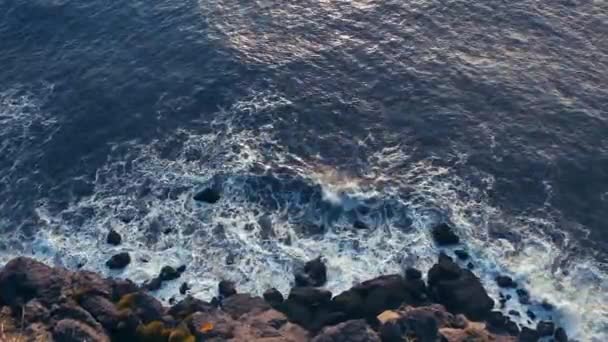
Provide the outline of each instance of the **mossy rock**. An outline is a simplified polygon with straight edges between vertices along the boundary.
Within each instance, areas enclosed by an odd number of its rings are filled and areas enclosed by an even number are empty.
[[[169,337],[171,333],[171,330],[166,328],[164,323],[160,321],[153,321],[147,324],[143,324],[139,325],[136,331],[137,340],[141,342],[167,342]]]
[[[135,303],[135,293],[131,293],[126,295],[125,295],[116,303],[116,307],[120,310],[132,309],[134,307]]]
[[[183,321],[182,323],[178,325],[175,329],[172,330],[169,336],[169,342],[195,342],[195,337],[190,331],[187,326]]]

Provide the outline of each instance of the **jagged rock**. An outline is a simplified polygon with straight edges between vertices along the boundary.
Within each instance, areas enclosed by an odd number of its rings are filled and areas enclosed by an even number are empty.
[[[271,306],[275,307],[283,303],[284,299],[283,295],[277,289],[273,288],[270,289],[265,291],[263,295],[263,297]]]
[[[203,190],[194,195],[193,199],[196,201],[201,202],[210,203],[208,204],[213,204],[219,201],[220,197],[220,193],[216,190],[211,188],[207,188]]]
[[[118,325],[121,319],[121,316],[114,304],[104,297],[92,295],[94,296],[84,296],[79,300],[80,305],[94,317],[103,327],[109,331],[114,330]]]
[[[554,337],[556,342],[568,342],[568,338],[566,333],[564,329],[560,327],[558,327],[555,331]]]
[[[537,325],[536,329],[540,337],[552,336],[554,333],[555,329],[555,325],[553,322],[547,321],[540,321]]]
[[[179,291],[181,295],[185,295],[190,289],[190,287],[187,282],[185,282],[180,285]]]
[[[444,305],[451,312],[462,313],[473,319],[483,319],[490,312],[494,305],[494,301],[489,296],[479,280],[473,273],[468,270],[462,269],[456,264],[446,255],[442,253],[439,257],[439,261],[429,270],[428,277],[428,286],[436,301]]]
[[[517,284],[513,281],[511,277],[503,275],[500,275],[496,277],[495,280],[498,286],[502,288],[513,288],[517,287]]]
[[[433,238],[437,244],[441,246],[458,244],[460,241],[459,237],[454,233],[452,228],[446,223],[442,223],[437,225],[432,228],[432,234]]]
[[[455,250],[454,253],[458,258],[458,259],[463,260],[467,260],[469,257],[469,253],[464,250],[462,250],[458,249],[460,250]]]
[[[188,295],[188,296],[170,308],[167,313],[172,316],[177,318],[182,319],[196,312],[209,312],[213,311],[217,308],[210,303],[200,300]]]
[[[115,246],[121,244],[122,240],[122,238],[120,234],[114,230],[112,228],[108,234],[106,238],[106,241],[108,244],[115,245]]]
[[[237,294],[236,288],[234,282],[226,280],[223,280],[219,282],[218,287],[219,295],[223,297],[223,298],[227,298],[236,294]]]
[[[18,257],[8,262],[0,272],[0,304],[8,305],[12,307],[18,307],[26,303],[30,300],[36,298],[43,304],[48,305],[59,300],[64,285],[68,277],[66,271],[58,268],[54,269],[32,259],[22,257]]]
[[[110,338],[102,332],[97,331],[87,325],[72,319],[63,319],[56,324],[53,330],[53,337],[55,341],[68,342],[80,342],[84,341],[91,342],[109,342]]]
[[[523,327],[519,335],[519,341],[522,342],[536,342],[538,341],[540,336],[536,330],[531,329],[527,327]]]
[[[223,301],[222,306],[223,310],[229,314],[235,319],[237,319],[243,315],[248,313],[259,312],[271,309],[270,305],[260,297],[255,297],[248,294],[236,294],[227,298]]]
[[[405,272],[406,279],[409,280],[418,280],[422,278],[422,272],[414,268],[407,268]]]
[[[126,252],[122,252],[112,256],[106,263],[106,266],[111,269],[121,269],[126,267],[131,261],[130,255]]]
[[[303,272],[298,272],[295,276],[295,280],[296,286],[312,286],[317,287],[322,286],[326,283],[327,279],[327,269],[321,257],[316,258],[316,259],[309,261],[305,264]]]
[[[351,320],[337,325],[324,328],[311,342],[380,342],[381,340],[377,333],[368,326],[364,320]]]
[[[518,296],[519,301],[521,304],[528,305],[531,303],[529,293],[524,289],[520,289],[522,288],[518,289],[517,288],[516,292]]]
[[[155,298],[143,292],[135,292],[137,293],[128,294],[121,298],[116,307],[120,310],[129,309],[142,321],[146,323],[153,321],[161,320],[164,314],[164,310],[162,304]]]

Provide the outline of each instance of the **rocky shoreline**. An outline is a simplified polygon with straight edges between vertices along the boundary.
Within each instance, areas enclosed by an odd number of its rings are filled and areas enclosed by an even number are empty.
[[[507,316],[496,310],[494,300],[489,297],[478,278],[468,268],[461,268],[451,257],[441,253],[436,264],[428,271],[426,283],[420,270],[409,268],[402,274],[387,275],[366,281],[336,295],[322,288],[327,278],[327,270],[321,257],[310,261],[294,275],[294,286],[286,297],[275,289],[269,289],[260,297],[238,292],[234,283],[222,280],[218,285],[218,294],[210,303],[187,295],[188,286],[185,282],[180,288],[183,299],[166,307],[151,294],[164,282],[177,280],[185,268],[164,267],[157,278],[139,286],[129,280],[106,278],[89,271],[72,271],[59,267],[51,267],[30,258],[21,257],[11,260],[0,270],[0,341],[168,341],[172,342],[185,341],[312,341],[319,342],[342,341],[537,341],[542,338],[552,339],[559,342],[568,341],[565,331],[549,321],[538,322],[536,329],[520,327]],[[434,235],[440,245],[444,235],[451,243],[457,242],[446,227],[436,228]],[[107,267],[125,267],[129,258],[123,254],[109,259]],[[496,279],[499,286],[507,288],[517,286],[510,278],[502,276]],[[461,252],[456,257],[466,257]]]

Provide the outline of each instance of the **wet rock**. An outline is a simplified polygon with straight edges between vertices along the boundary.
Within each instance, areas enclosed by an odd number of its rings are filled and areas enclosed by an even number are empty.
[[[528,305],[531,303],[529,293],[524,289],[517,289],[516,292],[518,296],[519,301],[521,304]]]
[[[519,335],[519,341],[522,342],[536,342],[539,340],[539,336],[536,330],[531,329],[527,327],[523,327]]]
[[[517,284],[508,276],[502,275],[500,275],[496,277],[495,280],[498,286],[502,288],[513,288],[517,287]]]
[[[288,300],[298,302],[306,305],[313,306],[319,306],[324,305],[330,302],[332,296],[331,292],[326,290],[309,287],[300,287],[291,289]]]
[[[220,193],[216,190],[211,188],[207,188],[203,190],[194,195],[193,199],[196,201],[201,202],[210,203],[208,204],[213,204],[218,202],[220,198]]]
[[[153,321],[161,320],[164,314],[164,310],[162,304],[155,298],[143,292],[135,292],[137,293],[128,294],[121,298],[117,305],[117,309],[120,310],[130,309],[140,320],[146,323]]]
[[[429,289],[437,302],[444,305],[451,312],[458,313],[462,313],[472,319],[484,319],[494,306],[494,302],[489,296],[479,280],[473,273],[468,270],[462,269],[456,264],[446,255],[442,253],[439,257],[438,263],[433,266],[429,271],[428,276],[428,283]]]
[[[469,258],[469,254],[465,250],[461,250],[459,249],[454,251],[455,255],[459,258],[457,259],[463,260],[463,261],[468,259]]]
[[[528,317],[532,320],[536,320],[536,315],[532,310],[528,309],[526,313]]]
[[[474,269],[474,265],[470,262],[467,264],[467,268],[470,270]]]
[[[353,224],[353,227],[356,229],[363,230],[367,230],[369,228],[367,224],[366,225],[363,221],[357,220],[355,220]]]
[[[337,325],[324,328],[311,342],[375,342],[380,342],[381,340],[377,333],[368,326],[364,320],[351,320]]]
[[[102,332],[97,331],[90,327],[78,321],[70,319],[65,319],[58,322],[53,329],[53,337],[56,341],[67,342],[80,342],[84,341],[91,342],[109,342],[110,338]]]
[[[263,240],[264,239],[269,239],[276,236],[275,235],[273,228],[272,219],[269,215],[264,215],[258,219],[258,224],[260,227],[260,234]]]
[[[180,277],[182,272],[179,271],[170,266],[164,266],[161,270],[159,276],[160,280],[163,281],[169,281],[177,279]]]
[[[187,282],[183,282],[185,283],[182,283],[179,289],[180,294],[184,295],[189,291],[190,287]]]
[[[23,305],[33,298],[37,298],[41,303],[47,305],[58,301],[63,287],[68,278],[64,270],[60,269],[54,269],[32,259],[22,257],[18,257],[8,262],[0,272],[0,304],[8,305],[12,307],[19,307]]]
[[[109,331],[114,330],[118,325],[121,319],[121,315],[112,302],[105,298],[100,296],[83,296],[79,302],[82,308],[89,312],[103,327]]]
[[[277,289],[273,288],[266,290],[263,295],[263,297],[271,306],[276,307],[283,303],[284,299],[283,295]]]
[[[130,255],[126,252],[122,252],[112,256],[106,263],[106,266],[111,269],[122,269],[126,267],[131,261]]]
[[[459,238],[454,232],[452,228],[446,223],[442,223],[432,228],[432,235],[435,242],[440,246],[452,245],[460,243]]]
[[[237,319],[245,314],[251,314],[264,311],[271,309],[270,305],[263,299],[259,297],[255,297],[248,294],[235,294],[224,300],[222,306],[223,310],[235,319]]]
[[[144,284],[143,285],[142,287],[147,290],[150,291],[155,291],[159,290],[162,286],[162,281],[160,277],[156,277],[152,279]]]
[[[568,342],[568,338],[566,333],[564,329],[560,327],[555,330],[554,338],[556,342]]]
[[[210,303],[200,300],[188,295],[188,296],[174,305],[169,309],[167,313],[172,316],[179,319],[183,319],[188,316],[196,312],[211,312],[216,310],[216,307]]]
[[[122,238],[120,234],[114,230],[111,230],[108,234],[106,240],[107,243],[115,246],[121,244]]]
[[[554,333],[555,329],[555,325],[553,322],[547,321],[540,321],[537,325],[536,329],[540,337],[552,336]]]
[[[407,268],[405,272],[406,279],[409,280],[418,280],[422,278],[422,272],[414,268]]]
[[[306,263],[302,272],[298,272],[295,276],[295,280],[296,286],[300,286],[304,287],[309,286],[317,287],[322,286],[326,283],[327,279],[327,269],[321,257],[319,257]]]
[[[508,314],[513,316],[520,317],[521,315],[518,311],[514,310],[510,310],[508,313]]]
[[[237,294],[236,288],[234,282],[226,280],[223,280],[219,282],[218,287],[219,295],[224,298],[227,298],[236,294]]]

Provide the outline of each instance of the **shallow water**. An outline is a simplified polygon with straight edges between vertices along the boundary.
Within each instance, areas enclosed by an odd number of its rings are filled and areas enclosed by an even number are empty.
[[[604,341],[608,336],[608,301],[606,217],[608,210],[608,87],[608,6],[600,1],[515,2],[413,1],[239,1],[233,0],[189,1],[4,1],[0,0],[0,163],[0,260],[23,253],[69,267],[82,267],[142,281],[156,275],[162,265],[189,265],[185,277],[199,296],[210,297],[222,276],[237,281],[240,289],[258,292],[272,286],[287,291],[294,266],[320,254],[327,259],[330,271],[328,288],[338,292],[361,280],[414,265],[425,270],[435,261],[437,252],[427,228],[437,221],[452,221],[474,258],[475,271],[497,299],[499,293],[492,280],[498,272],[511,274],[531,292],[537,313],[567,326],[569,334],[583,341]],[[102,264],[116,250],[128,250],[135,256],[133,265],[120,273],[110,273]],[[193,202],[191,195],[213,183],[222,189],[222,199],[213,206]],[[125,244],[112,248],[103,242],[110,227],[122,233]],[[159,297],[167,299],[177,293],[178,282],[160,290]],[[371,229],[355,231],[351,226],[356,219],[364,221]],[[553,312],[544,312],[539,306],[545,299],[557,307]],[[272,222],[272,230],[263,229],[260,220]],[[511,300],[505,311],[519,307]]]

